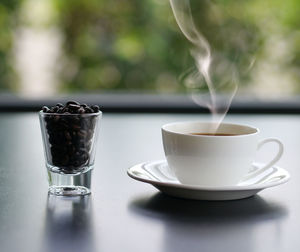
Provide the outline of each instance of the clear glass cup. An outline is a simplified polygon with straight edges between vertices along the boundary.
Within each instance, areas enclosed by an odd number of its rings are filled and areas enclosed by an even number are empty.
[[[48,173],[49,189],[49,193],[62,196],[85,195],[91,193],[91,175],[94,165],[95,155],[100,121],[102,116],[102,112],[82,114],[69,114],[47,113],[40,111],[39,116],[45,155],[46,166]]]

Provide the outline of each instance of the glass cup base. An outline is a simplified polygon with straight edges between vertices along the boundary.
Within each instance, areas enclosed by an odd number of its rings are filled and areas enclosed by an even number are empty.
[[[85,172],[77,174],[62,174],[64,173],[52,172],[54,171],[48,169],[49,190],[47,191],[51,194],[59,196],[80,196],[90,194],[91,192],[90,187],[91,189],[91,178],[92,168],[94,167],[89,167],[89,168],[85,170]]]
[[[87,188],[82,186],[50,186],[48,192],[51,194],[59,196],[78,196],[87,195],[91,193],[90,189]]]

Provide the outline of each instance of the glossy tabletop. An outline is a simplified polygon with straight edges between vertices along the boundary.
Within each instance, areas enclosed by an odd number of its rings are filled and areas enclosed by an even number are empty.
[[[165,123],[176,121],[197,120],[209,120],[209,115],[157,114],[104,114],[100,129],[100,134],[92,183],[92,195],[83,197],[62,197],[48,196],[48,189],[41,137],[37,113],[2,113],[0,117],[0,251],[7,252],[21,251],[40,252],[56,251],[71,252],[83,251],[87,252],[98,251],[108,252],[121,251],[139,252],[224,251],[262,252],[271,251],[299,251],[300,243],[299,235],[300,231],[300,167],[300,115],[233,115],[226,117],[226,121],[249,124],[261,128],[261,138],[276,136],[285,144],[285,153],[277,165],[290,171],[291,180],[286,184],[264,190],[256,196],[243,200],[214,202],[187,200],[165,196],[152,186],[129,178],[126,173],[128,167],[144,161],[164,159],[164,155],[162,145],[160,127]],[[258,161],[267,162],[276,153],[276,146],[269,145],[262,148],[257,157]]]

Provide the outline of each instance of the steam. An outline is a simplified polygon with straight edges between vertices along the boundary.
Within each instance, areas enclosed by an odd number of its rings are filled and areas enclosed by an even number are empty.
[[[211,130],[212,133],[216,132],[220,124],[223,120],[228,111],[233,98],[237,90],[237,72],[234,65],[230,63],[219,53],[215,52],[213,54],[209,43],[196,27],[193,18],[189,0],[170,0],[171,7],[178,25],[185,37],[192,43],[193,47],[190,52],[195,61],[196,71],[188,72],[185,80],[187,85],[192,91],[192,98],[198,105],[207,107],[210,111],[212,115],[212,120],[215,126]],[[225,89],[230,90],[228,95],[222,99],[216,97],[221,89]],[[204,82],[207,86],[209,95],[199,94],[199,89]],[[212,80],[212,74],[219,77],[218,83]]]

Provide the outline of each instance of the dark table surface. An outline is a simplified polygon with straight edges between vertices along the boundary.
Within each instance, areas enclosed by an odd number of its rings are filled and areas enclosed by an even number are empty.
[[[169,197],[160,193],[151,185],[132,180],[126,173],[127,168],[140,162],[164,158],[160,132],[160,126],[168,122],[188,120],[208,120],[209,116],[201,115],[137,114],[105,114],[102,121],[95,168],[92,181],[92,192],[90,196],[69,198],[48,196],[46,175],[40,130],[37,114],[29,113],[2,113],[0,117],[0,252],[25,251],[74,251],[102,251],[106,252],[121,251],[167,252],[186,251],[241,251],[245,252],[256,251],[295,251],[299,252],[300,244],[299,234],[300,230],[300,169],[300,116],[268,115],[236,115],[227,117],[225,121],[249,124],[261,128],[261,137],[279,137],[285,145],[285,153],[277,165],[290,171],[291,179],[287,184],[264,190],[256,196],[243,200],[216,202],[187,200]],[[270,146],[263,149],[257,157],[260,161],[269,160],[277,150]]]

